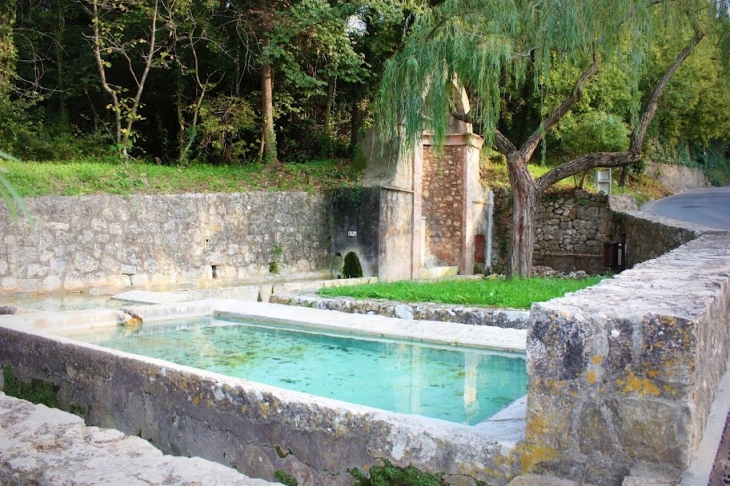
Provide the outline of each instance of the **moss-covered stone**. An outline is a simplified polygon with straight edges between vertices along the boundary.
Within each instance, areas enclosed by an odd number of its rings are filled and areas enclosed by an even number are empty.
[[[31,380],[28,382],[22,382],[18,380],[11,366],[3,366],[3,377],[4,383],[3,392],[7,395],[26,400],[36,404],[42,404],[52,408],[60,408],[56,396],[56,388],[51,382],[42,380]]]

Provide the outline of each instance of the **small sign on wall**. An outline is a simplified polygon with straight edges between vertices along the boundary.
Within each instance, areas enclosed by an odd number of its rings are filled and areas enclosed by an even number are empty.
[[[357,235],[357,231],[348,231],[348,237],[356,237]]]

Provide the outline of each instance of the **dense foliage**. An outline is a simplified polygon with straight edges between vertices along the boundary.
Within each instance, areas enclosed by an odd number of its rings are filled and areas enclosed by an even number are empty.
[[[503,96],[483,97],[477,100],[483,128],[498,126],[516,139],[538,126],[542,115],[572,89],[572,79],[592,52],[573,48],[585,29],[605,36],[601,72],[586,90],[586,96],[547,140],[547,156],[564,159],[584,150],[616,150],[626,145],[639,94],[647,92],[682,39],[676,32],[641,28],[650,14],[639,2],[627,11],[629,3],[597,2],[589,23],[580,20],[580,12],[569,12],[585,2],[570,2],[535,19],[543,27],[527,30],[517,43],[504,42],[529,23],[521,16],[529,2],[420,2],[416,0],[226,0],[8,0],[0,5],[0,148],[29,161],[104,156],[113,153],[165,164],[185,165],[197,161],[227,165],[255,161],[304,161],[314,157],[348,156],[354,150],[361,129],[370,123],[379,85],[389,108],[394,108],[390,78],[381,84],[384,63],[404,47],[398,71],[411,73],[412,88],[422,89],[425,75],[431,83],[445,83],[452,67],[479,66],[473,77],[463,74],[464,84],[501,83]],[[721,76],[719,33],[707,31],[719,41],[702,44],[672,82],[650,134],[655,156],[716,165],[723,159],[730,135],[729,86]],[[414,99],[408,109],[433,116],[449,97]],[[407,53],[409,49],[445,62],[434,69]],[[609,35],[620,25],[627,34],[620,37]],[[452,18],[444,15],[459,8],[465,13]],[[486,25],[498,27],[492,35],[484,35]],[[677,16],[666,8],[667,23]],[[628,46],[638,55],[624,58]],[[451,34],[451,44],[438,42]],[[625,62],[643,69],[626,69]]]
[[[121,155],[160,161],[164,164],[203,161],[222,165],[256,160],[262,157],[262,116],[271,109],[279,160],[300,161],[316,156],[344,156],[357,141],[357,135],[367,117],[384,59],[396,50],[409,14],[415,6],[402,0],[348,1],[306,0],[212,1],[200,0],[14,0],[1,3],[0,14],[0,148],[25,159],[60,159],[107,154],[110,149]],[[263,70],[271,73],[272,99],[264,100]]]
[[[622,167],[622,185],[631,167],[640,168],[651,136],[663,143],[693,139],[706,148],[714,138],[726,146],[726,109],[706,111],[705,97],[713,102],[727,102],[730,25],[730,4],[726,1],[689,0],[681,2],[669,0],[564,0],[557,2],[538,0],[446,0],[418,14],[404,46],[386,65],[379,102],[382,132],[391,140],[401,140],[411,148],[425,131],[432,132],[437,146],[444,143],[452,118],[474,125],[490,147],[505,156],[513,195],[513,212],[508,273],[528,277],[531,272],[537,209],[542,192],[562,179],[599,167]],[[549,142],[564,160],[536,180],[526,167],[537,153],[547,154]],[[690,59],[703,73],[689,72],[702,79],[699,90],[681,85],[682,78],[676,76]],[[663,101],[681,92],[681,107]],[[656,117],[661,104],[672,110],[663,117]],[[693,124],[704,118],[703,127],[684,125],[683,120]]]

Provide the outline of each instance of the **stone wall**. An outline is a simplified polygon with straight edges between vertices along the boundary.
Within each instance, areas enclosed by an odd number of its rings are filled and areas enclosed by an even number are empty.
[[[199,285],[232,282],[269,276],[273,270],[292,276],[330,270],[330,246],[328,202],[325,197],[300,193],[244,193],[240,194],[197,194],[154,196],[128,196],[52,197],[28,198],[26,202],[38,228],[33,231],[25,221],[13,222],[5,210],[0,213],[0,292],[31,292],[78,291],[96,287],[110,287],[183,284]]]
[[[626,254],[626,264],[629,269],[639,263],[656,258],[698,237],[705,232],[714,232],[700,226],[682,222],[644,212],[629,211],[619,214],[624,220],[623,225],[625,229],[627,243]]]
[[[730,249],[727,234],[703,236],[659,258],[640,264],[597,286],[546,303],[534,304],[531,314],[532,327],[527,342],[529,384],[526,453],[523,461],[532,472],[547,473],[601,485],[619,484],[630,468],[640,463],[672,466],[680,470],[686,468],[703,435],[710,407],[727,364],[730,347]]]
[[[462,261],[463,215],[464,210],[462,196],[462,168],[464,156],[465,146],[445,146],[441,157],[435,158],[432,149],[424,150],[423,195],[423,213],[426,219],[425,267],[458,265]]]
[[[651,177],[658,180],[661,184],[673,190],[678,191],[709,186],[707,179],[704,173],[700,168],[669,164],[665,164],[653,162],[649,162],[644,172]]]
[[[543,196],[537,214],[536,237],[533,259],[534,265],[546,265],[564,272],[582,270],[592,273],[601,273],[609,270],[603,266],[603,243],[610,240],[617,240],[624,231],[621,219],[616,217],[609,207],[609,196],[577,190],[572,192],[561,192]],[[496,190],[495,195],[492,268],[499,273],[506,270],[512,221],[512,212],[511,193],[505,190]]]

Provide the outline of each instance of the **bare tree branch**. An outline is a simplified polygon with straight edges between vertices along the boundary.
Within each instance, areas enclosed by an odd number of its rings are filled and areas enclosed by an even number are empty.
[[[641,152],[646,134],[650,124],[658,108],[659,99],[670,80],[679,68],[705,36],[706,34],[697,21],[693,16],[693,25],[695,34],[664,74],[655,87],[653,92],[646,107],[641,115],[639,123],[631,136],[630,151],[637,152]]]
[[[581,76],[576,82],[574,88],[558,108],[547,118],[540,125],[520,148],[521,156],[525,161],[529,160],[546,133],[552,129],[572,108],[582,97],[583,89],[584,85],[597,73],[599,68],[597,60],[594,59],[593,63]]]
[[[509,155],[517,151],[517,149],[513,143],[504,135],[498,130],[496,130],[494,136],[494,141],[493,143],[496,149],[502,154],[509,159]]]
[[[641,154],[630,151],[622,152],[598,152],[584,155],[554,168],[536,180],[539,191],[543,191],[552,185],[565,178],[578,173],[592,168],[603,167],[617,167],[634,164],[640,160]]]

